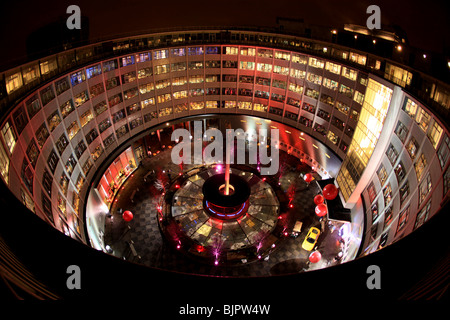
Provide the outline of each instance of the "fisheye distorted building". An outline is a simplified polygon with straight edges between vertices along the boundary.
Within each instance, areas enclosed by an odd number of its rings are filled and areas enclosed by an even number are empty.
[[[250,132],[260,129],[278,129],[280,133],[279,151],[310,169],[317,181],[325,180],[338,186],[342,212],[327,218],[342,223],[347,239],[343,263],[362,257],[398,241],[419,228],[443,208],[448,198],[450,142],[448,126],[450,99],[448,84],[397,59],[398,46],[392,42],[390,58],[338,44],[333,37],[337,31],[331,29],[329,42],[280,33],[251,30],[212,29],[157,33],[96,43],[62,52],[17,67],[1,73],[2,109],[0,144],[0,170],[3,182],[27,210],[67,236],[107,254],[111,249],[108,239],[111,212],[121,209],[113,205],[122,191],[133,204],[133,195],[128,183],[147,161],[155,161],[172,147],[171,134],[177,127],[192,130],[194,121],[201,121],[204,130],[218,128],[223,131],[228,126]],[[213,233],[215,227],[212,221],[210,226],[189,230],[194,242]],[[268,230],[275,230],[283,212],[275,199],[272,208],[275,221]],[[242,237],[252,245],[254,222],[248,221]],[[295,221],[290,221],[271,243],[273,250],[284,232],[292,233]],[[177,205],[181,208],[187,206],[171,198],[169,214],[174,214]],[[248,169],[234,168],[236,175],[259,174]],[[172,182],[187,171],[182,168],[167,178]],[[201,217],[172,224],[188,226]],[[195,255],[199,256],[204,248],[198,241]],[[182,188],[173,194],[180,195],[187,180],[179,180]],[[250,209],[260,204],[250,196]],[[240,261],[252,260],[239,254]],[[254,183],[265,184],[261,176]],[[149,164],[148,173],[156,168]],[[270,195],[278,194],[275,186]],[[181,188],[175,182],[171,188]]]

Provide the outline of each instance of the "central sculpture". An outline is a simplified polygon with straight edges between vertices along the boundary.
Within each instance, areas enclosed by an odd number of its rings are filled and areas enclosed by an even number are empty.
[[[225,173],[216,174],[208,178],[204,183],[202,188],[203,196],[203,206],[205,210],[211,217],[223,220],[237,219],[246,213],[249,207],[249,199],[251,191],[250,187],[247,181],[235,174],[230,174],[229,164],[226,165]]]

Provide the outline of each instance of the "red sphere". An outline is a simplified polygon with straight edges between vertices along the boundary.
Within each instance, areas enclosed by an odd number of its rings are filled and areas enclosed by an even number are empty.
[[[331,200],[335,199],[338,194],[338,191],[337,187],[333,184],[327,184],[323,189],[323,195],[326,200]]]
[[[309,173],[308,173],[304,175],[304,180],[308,183],[312,181],[313,180],[313,176]]]
[[[124,211],[122,215],[123,219],[128,222],[132,220],[133,218],[133,213],[130,211]]]
[[[322,204],[324,202],[324,198],[323,196],[319,194],[320,195],[316,195],[314,198],[314,203],[317,205]]]
[[[315,211],[316,215],[320,217],[325,216],[327,213],[327,206],[324,204],[320,204],[316,206]]]
[[[316,263],[320,261],[321,259],[321,253],[319,251],[316,251],[312,252],[309,256],[309,261],[312,263]]]

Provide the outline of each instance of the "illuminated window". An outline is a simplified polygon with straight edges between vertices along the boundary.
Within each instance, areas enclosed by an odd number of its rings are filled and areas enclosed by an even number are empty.
[[[85,75],[83,70],[81,70],[71,74],[70,77],[71,82],[72,86],[73,87],[79,84],[80,83],[84,82],[86,79]]]
[[[203,47],[189,47],[188,50],[188,54],[189,56],[194,55],[203,55],[204,53]]]
[[[254,103],[253,106],[253,110],[256,111],[263,112],[267,112],[267,110],[268,106],[260,103]]]
[[[434,148],[436,149],[443,132],[443,129],[435,120],[432,126],[427,135]],[[448,138],[447,136],[447,140],[448,142]]]
[[[335,106],[337,110],[341,112],[346,115],[349,113],[350,107],[346,104],[340,101],[337,101]]]
[[[101,74],[102,72],[101,65],[99,64],[91,67],[87,68],[86,69],[87,78],[89,79]]]
[[[103,82],[102,82],[90,87],[90,93],[92,98],[99,95],[105,91],[104,87]]]
[[[8,156],[4,148],[2,143],[0,143],[0,172],[6,184],[10,183],[9,182],[9,163],[10,161]]]
[[[267,72],[271,72],[272,70],[272,64],[260,63],[258,63],[257,66],[257,70],[260,71]]]
[[[138,88],[136,87],[134,87],[123,91],[124,95],[124,100],[127,100],[135,97],[138,96]]]
[[[9,152],[12,154],[13,151],[16,144],[17,138],[16,140],[16,135],[11,124],[11,121],[8,119],[5,123],[1,130],[3,138]]]
[[[254,70],[255,66],[255,62],[245,61],[240,61],[240,69],[249,70]]]
[[[415,230],[425,223],[428,219],[430,211],[431,206],[431,202],[430,199],[424,207],[423,207],[421,211],[417,213],[416,220],[414,227],[414,231]]]
[[[255,48],[251,48],[241,47],[240,50],[240,54],[242,55],[251,56],[255,56],[256,54],[256,50]]]
[[[316,68],[318,68],[323,69],[324,67],[324,61],[313,57],[310,57],[309,60],[309,66]]]
[[[346,67],[343,67],[342,72],[342,76],[343,76],[348,79],[353,80],[355,81],[357,77],[357,71],[355,70],[350,69]]]
[[[126,73],[121,76],[123,84],[130,83],[136,80],[136,72],[134,71],[133,71]]]
[[[237,55],[239,51],[238,48],[239,47],[232,47],[226,46],[224,49],[224,54],[231,55]]]
[[[325,67],[326,70],[332,73],[336,74],[340,74],[341,69],[341,65],[333,63],[327,61]]]
[[[339,136],[331,131],[329,131],[327,135],[327,137],[333,144],[337,145],[339,142]]]
[[[118,65],[117,60],[113,59],[115,60],[106,61],[108,62],[103,62],[103,72],[108,72],[117,69]]]
[[[410,194],[409,185],[408,181],[404,181],[406,182],[401,186],[399,190],[400,202],[400,207],[401,207],[408,196]]]
[[[411,137],[409,141],[408,142],[405,147],[412,160],[414,160],[418,150],[419,146],[417,142],[414,137]]]
[[[401,85],[399,86],[405,87],[406,85],[410,85],[412,78],[412,73],[408,72],[408,71],[401,68],[393,65],[389,63],[386,63],[385,76],[386,79],[390,80],[395,83]]]
[[[168,73],[170,69],[169,64],[162,64],[164,65],[159,65],[154,67],[155,69],[155,75],[163,74]]]
[[[161,59],[168,58],[168,49],[165,49],[161,50],[157,50],[153,51],[153,59],[156,60]]]
[[[360,104],[363,104],[364,98],[364,94],[363,94],[360,92],[356,90],[355,93],[354,97],[354,101]]]
[[[143,94],[150,92],[154,90],[154,86],[153,82],[149,82],[151,83],[144,84],[139,86],[139,91],[142,95]]]
[[[277,66],[276,64],[273,68],[273,72],[278,74],[285,75],[289,75],[289,67]],[[320,79],[321,81],[321,76]]]
[[[370,78],[360,115],[347,156],[342,165],[337,179],[341,188],[345,189],[344,198],[347,200],[353,191],[370,159],[380,136],[390,103],[393,90]]]
[[[354,52],[350,52],[349,60],[353,62],[357,63],[361,65],[365,65],[367,57],[365,55],[361,55]]]
[[[339,88],[339,93],[341,93],[350,98],[354,97],[353,96],[353,91],[355,91],[351,88],[343,84],[341,84]]]
[[[333,90],[337,90],[338,86],[338,82],[337,81],[326,78],[324,78],[323,81],[323,86],[329,89]]]
[[[419,126],[424,132],[427,132],[428,126],[431,119],[431,115],[427,113],[424,109],[419,107],[416,116],[416,122]]]
[[[190,61],[188,64],[188,69],[190,70],[194,70],[203,69],[204,66],[203,61]],[[233,61],[236,65],[232,67],[235,68],[237,67],[237,61]]]
[[[102,101],[93,106],[94,111],[97,117],[99,115],[108,109],[108,107],[106,101]]]
[[[153,75],[153,72],[151,67],[146,67],[148,68],[139,69],[138,72],[138,79],[142,79],[147,77]]]
[[[45,143],[45,142],[49,136],[50,135],[46,125],[45,122],[37,129],[36,134],[36,138],[39,146],[42,150],[42,148]]]
[[[273,54],[273,50],[269,49],[258,49],[258,57],[268,58],[272,58]]]
[[[204,102],[191,102],[190,105],[190,110],[199,110],[204,108]]]
[[[80,120],[82,128],[83,127],[93,119],[93,115],[91,111],[92,110],[89,110],[87,111],[81,115]]]
[[[85,90],[74,96],[74,102],[76,107],[78,107],[82,105],[84,103],[89,100],[89,98],[87,90]]]
[[[317,75],[312,73],[308,73],[308,75],[306,79],[307,81],[320,85],[322,80],[322,76]]]
[[[306,58],[308,57],[298,54],[292,54],[292,58],[291,61],[295,63],[302,64],[304,65],[307,64],[308,59]]]
[[[407,135],[408,135],[408,130],[406,126],[400,121],[398,121],[395,131],[395,132],[400,140],[404,143]]]
[[[407,223],[409,216],[410,211],[410,207],[409,206],[401,212],[398,217],[398,224],[396,232],[396,235],[401,231],[403,230]]]
[[[431,192],[432,186],[431,177],[429,173],[428,173],[426,177],[419,186],[419,206],[420,206],[429,194]]]
[[[420,181],[425,168],[427,164],[427,161],[424,154],[422,153],[418,158],[417,162],[414,165],[418,181]]]
[[[206,101],[206,108],[218,108],[218,101]],[[250,109],[251,107],[251,102],[250,104]]]
[[[122,98],[122,93],[120,93],[115,95],[114,95],[108,99],[109,106],[112,107],[122,102],[123,101]]]
[[[24,84],[26,85],[32,82],[38,78],[39,76],[39,68],[37,64],[36,65],[26,68],[25,67],[22,71],[22,76]]]
[[[290,76],[298,79],[305,79],[306,75],[306,71],[295,69],[291,69],[290,74]]]
[[[16,73],[7,77],[6,78],[6,86],[7,92],[9,95],[12,91],[13,92],[19,88],[22,87],[23,84],[21,74],[19,71],[18,73]]]
[[[186,54],[186,52],[185,48],[173,48],[172,50],[171,48],[171,53],[173,56],[177,56],[179,57],[187,55]]]
[[[402,182],[405,176],[406,175],[404,166],[402,162],[400,161],[394,169],[395,174],[399,183]]]
[[[136,54],[136,62],[139,63],[147,61],[150,61],[151,59],[151,54],[148,52],[144,52],[146,53],[142,53]]]
[[[290,54],[289,52],[281,51],[275,51],[275,59],[277,59],[289,61],[290,59]]]
[[[382,163],[381,165],[377,171],[377,175],[380,181],[381,185],[383,185],[387,180],[387,172]]]

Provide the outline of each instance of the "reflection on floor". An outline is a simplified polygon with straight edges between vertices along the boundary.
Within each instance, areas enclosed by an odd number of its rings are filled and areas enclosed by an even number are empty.
[[[277,244],[277,248],[266,258],[252,263],[231,267],[225,267],[203,264],[196,261],[182,254],[163,240],[157,223],[157,208],[161,195],[159,184],[168,182],[179,174],[181,168],[170,161],[170,148],[155,156],[143,160],[140,166],[126,182],[115,200],[111,211],[112,217],[106,221],[105,244],[110,246],[111,254],[124,259],[152,267],[188,273],[222,276],[247,277],[252,276],[263,276],[303,272],[326,267],[339,263],[344,245],[340,232],[343,223],[321,220],[315,215],[313,198],[319,192],[315,182],[308,185],[301,176],[302,173],[311,172],[311,168],[301,162],[296,158],[280,151],[280,163],[283,163],[282,170],[279,180],[280,187],[286,194],[293,195],[292,208],[285,206],[290,211],[289,215],[285,215],[285,239]],[[310,252],[300,248],[309,228],[314,226],[322,231],[315,248],[322,254],[322,259],[316,263],[310,263],[308,259]],[[133,220],[128,223],[121,218],[121,211],[130,210],[134,216]],[[297,220],[302,222],[301,232],[295,237],[290,236]],[[316,179],[320,179],[319,175],[313,174]],[[188,170],[189,166],[185,165],[183,170]]]

